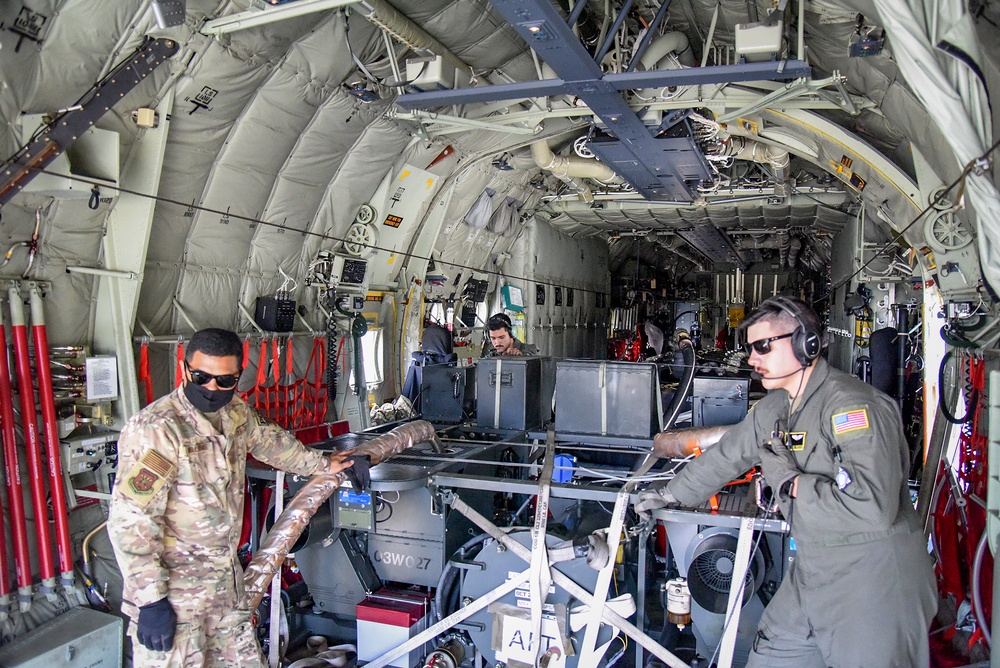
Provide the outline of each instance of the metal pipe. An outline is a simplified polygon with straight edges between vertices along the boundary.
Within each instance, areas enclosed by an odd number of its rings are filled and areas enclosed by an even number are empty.
[[[28,542],[21,471],[14,425],[13,395],[10,379],[10,371],[7,353],[8,349],[4,324],[0,319],[0,433],[2,437],[5,479],[9,508],[19,602],[21,611],[25,612],[30,608],[33,591],[33,585]],[[5,566],[1,577],[6,578],[7,570]]]
[[[111,270],[99,268],[80,266],[71,267],[67,265],[66,272],[71,274],[75,273],[101,276],[106,277],[130,280],[136,280],[139,276],[133,272]]]
[[[30,303],[35,354],[36,376],[38,380],[39,399],[44,426],[44,433],[47,456],[49,484],[52,501],[58,555],[60,570],[60,584],[67,587],[72,587],[75,579],[74,572],[72,546],[69,529],[66,491],[64,481],[56,412],[43,303],[40,290],[36,284],[30,288]]]
[[[585,178],[591,178],[608,183],[620,183],[624,181],[611,168],[599,161],[572,156],[564,157],[555,155],[549,146],[547,140],[541,140],[531,144],[531,155],[536,165],[540,168],[550,172],[561,179],[578,177]]]
[[[45,478],[43,468],[31,369],[26,321],[21,296],[18,289],[12,286],[9,290],[12,329],[16,360],[22,423],[33,510],[42,591],[49,595],[50,599],[55,600],[55,571],[52,552],[52,539],[48,530],[48,511],[46,501]]]

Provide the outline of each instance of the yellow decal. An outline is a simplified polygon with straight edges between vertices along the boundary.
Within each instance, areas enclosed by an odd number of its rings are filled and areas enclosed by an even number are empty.
[[[403,179],[411,174],[412,173],[408,170],[404,170],[401,174],[399,178],[399,180],[403,180]]]
[[[427,188],[428,190],[431,189],[431,188],[435,182],[435,179],[427,179]]]

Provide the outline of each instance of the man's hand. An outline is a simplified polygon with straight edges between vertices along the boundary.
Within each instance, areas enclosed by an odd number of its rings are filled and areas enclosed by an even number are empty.
[[[634,509],[639,516],[645,520],[649,518],[652,510],[680,503],[670,492],[665,486],[658,489],[651,489],[640,492],[634,505]]]
[[[371,481],[370,474],[370,467],[371,457],[368,455],[355,455],[353,458],[353,465],[344,471],[349,479],[355,492],[359,494],[363,493],[370,485]]]
[[[355,460],[350,458],[354,451],[354,449],[336,452],[333,452],[326,455],[327,465],[325,472],[327,474],[337,474],[351,467]]]
[[[801,472],[791,452],[780,440],[772,439],[760,447],[759,452],[761,463],[761,468],[765,479],[776,494],[786,493],[794,498],[796,479]]]
[[[156,602],[140,607],[137,625],[137,639],[146,648],[153,651],[167,651],[172,650],[177,621],[176,614],[166,597]]]
[[[510,356],[521,356],[522,354],[521,350],[517,348],[512,345],[504,354]]]

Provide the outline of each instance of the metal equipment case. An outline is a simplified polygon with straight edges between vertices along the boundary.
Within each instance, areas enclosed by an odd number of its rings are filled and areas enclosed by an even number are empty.
[[[641,438],[648,439],[660,430],[658,370],[654,364],[581,360],[562,360],[556,364],[556,413],[555,424],[557,432]]]
[[[55,618],[26,634],[17,638],[0,648],[0,666],[8,668],[120,668],[122,664],[122,622],[120,618],[83,607],[77,607]]]
[[[497,357],[479,359],[477,375],[477,422],[483,428],[526,430],[540,427],[543,421],[542,404],[542,357]]]
[[[468,417],[474,407],[476,367],[460,367],[452,365],[428,365],[422,369],[421,400],[421,414],[423,418],[434,423],[457,423]]]
[[[739,422],[748,414],[749,380],[744,378],[726,377],[718,377],[712,378],[696,377],[693,382],[692,401],[692,426],[710,426],[734,424]]]

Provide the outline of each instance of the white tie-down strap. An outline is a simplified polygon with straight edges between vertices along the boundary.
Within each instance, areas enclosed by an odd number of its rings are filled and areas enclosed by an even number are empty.
[[[496,367],[494,406],[494,428],[500,429],[500,414],[501,398],[502,376],[502,358],[498,357]]]
[[[728,668],[732,665],[746,579],[746,575],[749,567],[754,530],[755,519],[751,516],[742,518],[741,522],[727,607],[727,613],[721,645],[718,664],[719,668]]]
[[[601,362],[599,368],[599,383],[601,398],[601,435],[607,435],[608,427],[608,416],[606,375],[607,371],[607,366],[605,362]]]
[[[552,579],[549,567],[546,541],[550,486],[554,467],[555,431],[550,427],[547,433],[544,462],[539,479],[535,518],[532,530],[532,550],[530,564],[530,598],[531,628],[535,638],[541,638],[543,604],[548,595]],[[541,654],[542,643],[538,642],[536,649],[536,657]]]

